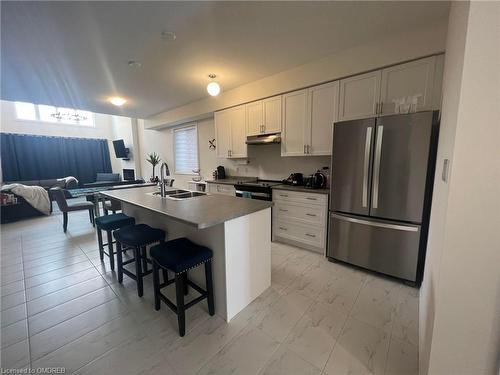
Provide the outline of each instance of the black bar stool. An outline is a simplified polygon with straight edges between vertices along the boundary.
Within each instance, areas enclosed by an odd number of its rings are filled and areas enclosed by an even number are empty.
[[[104,254],[108,255],[110,262],[110,267],[113,271],[115,267],[114,256],[112,231],[119,229],[126,226],[130,226],[135,224],[135,219],[126,215],[122,213],[117,213],[119,214],[114,214],[105,216],[101,216],[95,219],[95,223],[98,237],[99,252],[101,261],[105,260],[104,259]],[[102,234],[103,229],[107,234],[107,243],[103,243]],[[103,251],[105,246],[109,247],[108,248],[108,252]]]
[[[177,314],[178,318],[179,333],[181,337],[185,335],[185,310],[206,298],[208,303],[209,313],[212,317],[215,313],[214,302],[212,268],[212,260],[213,254],[211,249],[194,243],[186,238],[179,238],[151,247],[150,252],[153,268],[153,276],[155,303],[155,311],[160,309],[161,301],[165,302],[167,306]],[[189,270],[202,265],[203,263],[205,267],[206,291],[186,277]],[[175,282],[176,289],[176,305],[161,293],[161,289]],[[202,295],[185,304],[184,301],[184,296],[187,292],[188,284]],[[163,272],[163,283],[160,285],[159,276],[159,271],[161,268]],[[169,280],[167,270],[172,271],[175,275],[174,279]]]
[[[137,288],[139,297],[143,296],[143,277],[151,273],[153,271],[148,269],[148,263],[152,262],[147,258],[146,246],[158,242],[164,242],[165,236],[165,231],[151,227],[145,224],[140,224],[131,226],[124,227],[114,232],[114,236],[116,240],[116,249],[118,268],[118,281],[122,284],[124,274],[137,281]],[[125,250],[123,246],[133,250],[134,254],[133,258],[124,262],[122,252]],[[123,266],[135,261],[135,274],[124,268]]]

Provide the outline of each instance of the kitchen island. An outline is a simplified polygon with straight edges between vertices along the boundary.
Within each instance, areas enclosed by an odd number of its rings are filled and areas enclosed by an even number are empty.
[[[216,313],[229,322],[233,317],[271,285],[271,202],[247,199],[215,194],[209,194],[180,199],[159,196],[156,186],[103,192],[103,196],[121,201],[123,213],[135,218],[137,223],[144,223],[167,232],[167,241],[184,236],[199,244],[209,247],[213,252],[213,270]],[[203,267],[189,272],[189,277],[203,287],[205,287]]]

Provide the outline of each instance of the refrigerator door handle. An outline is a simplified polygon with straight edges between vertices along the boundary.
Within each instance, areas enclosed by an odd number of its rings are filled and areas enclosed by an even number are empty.
[[[362,206],[367,208],[368,202],[368,179],[370,155],[370,151],[372,132],[372,127],[367,127],[366,130],[365,146],[364,155],[363,179],[362,196]]]
[[[410,226],[391,224],[373,221],[358,219],[336,214],[332,214],[332,217],[341,220],[354,223],[371,226],[404,231],[414,232],[418,232],[419,229],[418,226]]]
[[[382,146],[383,135],[383,131],[384,127],[380,124],[377,128],[377,133],[375,150],[374,167],[373,177],[372,200],[372,208],[378,208],[378,194],[379,184],[380,166]]]

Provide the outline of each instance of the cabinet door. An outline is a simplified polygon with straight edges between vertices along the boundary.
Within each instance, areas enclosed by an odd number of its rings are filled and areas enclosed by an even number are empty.
[[[416,111],[431,110],[433,102],[434,75],[435,69],[435,56],[387,68],[382,70],[381,93],[381,114],[386,115],[395,113],[395,105],[394,100],[401,98],[418,95],[418,99]]]
[[[379,100],[381,71],[376,71],[340,80],[340,87],[339,121],[372,117],[376,115],[377,111],[377,105]]]
[[[274,133],[281,132],[282,124],[282,100],[281,96],[277,96],[263,100],[264,126],[264,133]]]
[[[283,156],[301,156],[305,155],[307,122],[307,90],[305,89],[283,95],[283,109],[282,113],[283,125],[282,135],[281,154]]]
[[[338,113],[339,85],[339,81],[334,82],[310,88],[308,93],[309,109],[309,123],[308,146],[307,153],[311,155],[331,155],[332,151],[333,129],[334,122],[337,121]]]
[[[231,127],[230,110],[224,110],[226,111],[215,112],[214,116],[215,124],[216,150],[216,154],[218,158],[228,158],[231,142]]]
[[[247,157],[246,132],[246,118],[245,107],[246,106],[242,105],[231,109],[230,121],[231,123],[231,137],[230,158],[243,158]]]
[[[263,126],[264,122],[263,117],[263,101],[259,101],[255,102],[246,104],[246,118],[247,126],[246,135],[257,135],[263,133]]]

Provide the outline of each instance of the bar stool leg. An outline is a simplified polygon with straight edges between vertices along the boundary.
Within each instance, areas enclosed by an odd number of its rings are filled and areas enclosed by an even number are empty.
[[[169,278],[168,277],[168,273],[167,269],[163,268],[162,267],[163,281],[164,283],[168,282]]]
[[[117,240],[116,243],[117,266],[118,272],[118,282],[121,283],[122,283],[123,279],[123,259],[121,243]]]
[[[184,291],[184,295],[188,295],[189,291],[188,286],[187,280],[188,282],[188,271],[187,271],[183,273],[183,279]]]
[[[146,250],[146,246],[142,246],[144,247],[141,247],[141,251],[142,269],[145,274],[148,270],[147,254]]]
[[[184,278],[182,274],[176,274],[175,277],[176,293],[177,311],[179,331],[179,334],[182,338],[185,334],[185,317],[184,294],[184,288],[183,284]]]
[[[103,245],[102,232],[100,228],[97,228],[98,243],[99,249],[100,260],[103,261],[104,259],[104,250]]]
[[[111,270],[114,270],[115,268],[114,256],[113,241],[112,232],[110,231],[105,231],[107,232],[108,250],[109,254],[110,266]]]
[[[160,300],[160,294],[159,296],[160,291],[159,270],[159,268],[155,261],[152,262],[153,273],[153,277],[154,295],[154,299],[155,309],[156,311],[160,310],[161,303]]]
[[[213,287],[212,266],[212,261],[210,260],[205,263],[206,287],[208,296],[207,294],[207,299],[209,311],[209,313],[212,317],[215,314],[214,301]]]
[[[133,248],[134,250],[135,266],[138,296],[141,297],[143,296],[143,279],[141,267],[141,252],[140,247],[137,246]]]

